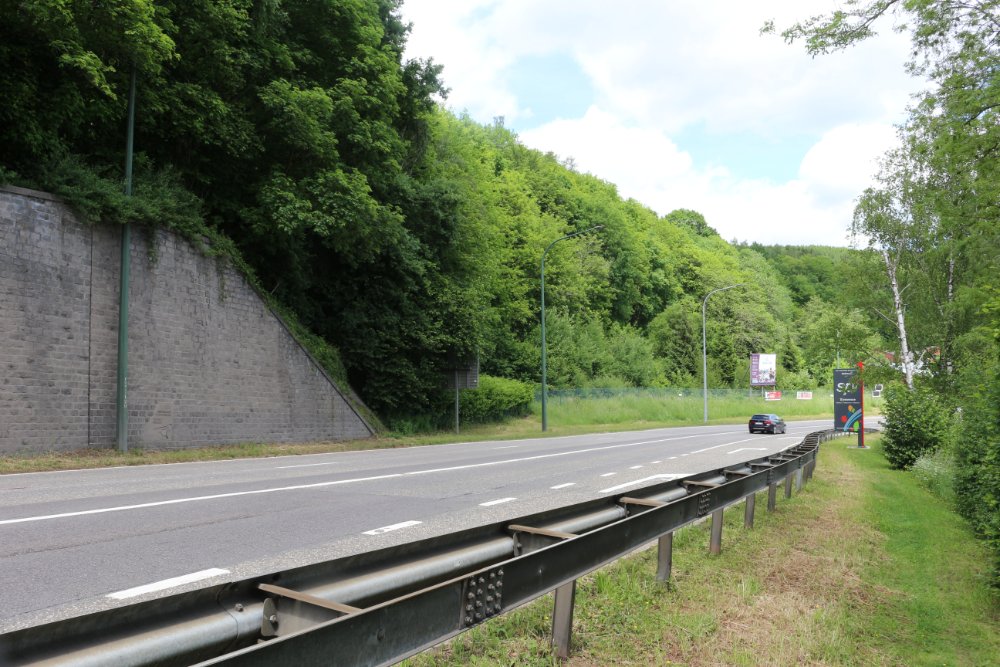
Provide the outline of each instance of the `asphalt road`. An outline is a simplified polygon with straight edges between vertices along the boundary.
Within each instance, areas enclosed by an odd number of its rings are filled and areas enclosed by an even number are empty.
[[[517,517],[756,458],[792,446],[808,432],[829,428],[830,421],[789,422],[787,435],[750,435],[745,425],[692,427],[504,441],[491,441],[385,450],[0,476],[0,589],[5,593],[0,610],[0,633],[212,583],[249,577]]]

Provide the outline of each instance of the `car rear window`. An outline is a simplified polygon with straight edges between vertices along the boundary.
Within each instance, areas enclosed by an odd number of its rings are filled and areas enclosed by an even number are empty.
[[[752,420],[765,420],[770,419],[770,415],[760,414],[756,414],[751,417]]]

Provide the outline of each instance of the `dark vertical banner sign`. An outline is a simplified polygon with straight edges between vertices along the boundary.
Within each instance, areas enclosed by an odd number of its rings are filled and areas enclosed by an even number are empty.
[[[863,404],[862,399],[862,389],[857,379],[855,369],[834,369],[834,428],[846,432],[860,432],[862,425]]]

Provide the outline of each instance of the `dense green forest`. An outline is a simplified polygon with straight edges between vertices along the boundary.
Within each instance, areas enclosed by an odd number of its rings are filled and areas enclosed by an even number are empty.
[[[942,457],[964,512],[989,539],[1000,540],[1000,294],[998,255],[1000,68],[997,1],[873,0],[794,26],[783,34],[817,54],[851,46],[884,21],[913,34],[913,69],[929,82],[902,129],[903,147],[886,157],[878,186],[860,194],[853,226],[860,250],[731,245],[696,211],[678,210],[661,217],[639,202],[620,198],[615,186],[524,146],[503,124],[483,125],[444,110],[446,76],[435,63],[403,59],[408,27],[398,18],[399,0],[0,0],[0,180],[63,195],[90,223],[162,225],[198,240],[206,235],[315,338],[324,358],[386,422],[423,416],[429,425],[448,415],[442,375],[452,359],[478,355],[483,373],[536,386],[540,381],[540,262],[544,248],[561,237],[600,225],[600,229],[554,244],[545,259],[549,382],[552,387],[699,386],[702,300],[710,290],[739,283],[743,286],[715,294],[708,303],[709,385],[747,387],[749,354],[777,353],[781,388],[811,388],[829,383],[833,366],[866,360],[870,380],[901,384],[890,409],[904,415],[943,414],[946,418],[912,458]],[[122,195],[127,105],[134,76],[136,97],[134,197]]]

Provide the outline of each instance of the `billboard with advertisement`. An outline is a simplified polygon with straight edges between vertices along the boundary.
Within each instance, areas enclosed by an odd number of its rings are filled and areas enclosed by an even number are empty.
[[[776,354],[763,354],[755,353],[751,355],[750,370],[750,382],[751,386],[774,386],[776,383]]]
[[[856,433],[861,428],[862,410],[862,403],[861,386],[856,380],[856,369],[834,369],[834,429]]]
[[[765,401],[777,401],[781,400],[782,396],[782,391],[769,391],[765,393]]]

